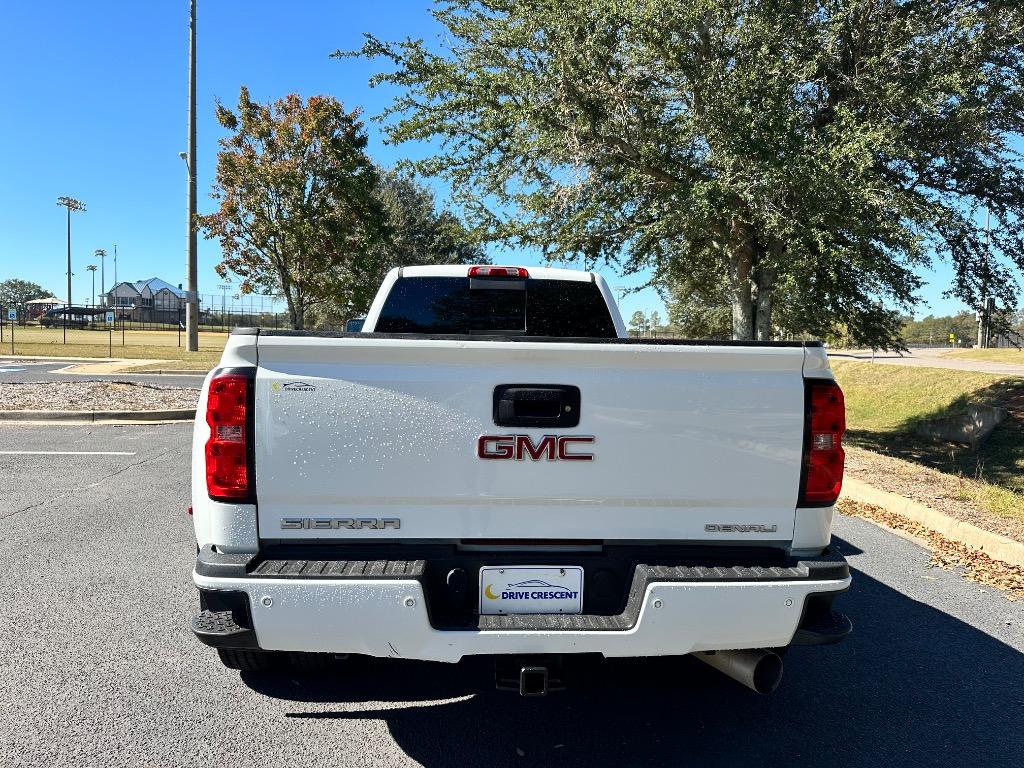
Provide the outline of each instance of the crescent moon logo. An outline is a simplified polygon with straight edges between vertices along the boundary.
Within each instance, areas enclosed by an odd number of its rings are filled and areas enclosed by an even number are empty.
[[[488,599],[495,600],[499,598],[499,595],[493,594],[492,589],[492,585],[488,584],[485,589],[484,594]]]

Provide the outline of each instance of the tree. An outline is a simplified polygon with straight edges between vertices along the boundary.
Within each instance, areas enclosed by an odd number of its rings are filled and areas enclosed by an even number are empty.
[[[641,310],[636,310],[631,317],[629,325],[629,330],[637,336],[643,336],[647,328],[647,319],[645,315]]]
[[[731,337],[731,312],[727,295],[724,290],[718,301],[708,301],[698,293],[674,294],[666,302],[670,325],[682,336],[693,339],[727,339]]]
[[[899,347],[900,311],[913,307],[921,280],[916,273],[936,258],[951,260],[956,276],[950,292],[974,307],[987,292],[1014,307],[1016,286],[1010,265],[1024,268],[1024,174],[1011,138],[1024,130],[1023,5],[1016,0],[874,0],[782,0],[774,3],[631,0],[597,0],[571,9],[558,2],[511,3],[506,0],[447,0],[433,12],[446,31],[437,49],[414,39],[392,45],[368,35],[359,55],[389,60],[395,67],[371,80],[401,89],[384,117],[391,141],[434,140],[440,151],[414,164],[421,172],[449,179],[475,227],[491,239],[540,248],[551,259],[622,260],[626,272],[671,267],[724,276],[734,338],[770,338],[779,324],[824,337],[841,325],[856,343]],[[993,257],[989,257],[978,211],[987,205],[993,213]]]
[[[377,258],[372,261],[378,271],[366,284],[370,291],[365,303],[367,309],[386,272],[393,267],[438,264],[476,264],[488,262],[484,250],[460,220],[449,210],[437,211],[434,193],[406,173],[396,170],[381,171],[377,195],[385,214],[389,230],[388,238],[376,246]]]
[[[944,345],[948,345],[949,333],[954,334],[955,338],[971,340],[977,338],[977,322],[973,313],[963,312],[953,316],[939,316],[929,315],[919,320],[906,319],[903,331],[903,336],[908,343]]]
[[[0,306],[7,308],[21,307],[25,302],[39,298],[45,298],[53,295],[36,283],[15,278],[11,278],[0,283]]]
[[[348,113],[340,102],[328,96],[312,96],[305,102],[295,93],[266,105],[252,101],[247,89],[242,86],[236,112],[217,103],[216,118],[229,133],[220,143],[213,199],[220,201],[217,213],[197,217],[206,237],[219,239],[224,256],[216,268],[219,276],[238,275],[242,294],[261,290],[284,295],[292,328],[303,329],[308,308],[327,301],[345,305],[361,290],[356,276],[368,270],[374,246],[385,234],[385,219],[376,191],[378,172],[365,151],[367,141],[357,110]]]
[[[348,304],[328,303],[316,308],[316,320],[323,324],[339,326],[346,320],[365,314],[387,272],[393,267],[435,264],[465,264],[486,263],[487,259],[483,249],[457,217],[448,210],[437,211],[433,192],[408,174],[394,169],[378,169],[379,181],[374,194],[381,207],[387,227],[387,235],[373,246],[365,259],[361,261],[359,272],[353,276],[353,287]]]

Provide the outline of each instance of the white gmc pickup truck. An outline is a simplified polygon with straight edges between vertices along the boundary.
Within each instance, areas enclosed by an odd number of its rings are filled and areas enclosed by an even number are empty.
[[[456,662],[466,655],[494,655],[499,686],[538,696],[564,683],[562,662],[574,654],[632,657],[692,654],[759,692],[771,692],[782,677],[781,653],[789,646],[831,644],[848,635],[852,625],[831,603],[851,583],[846,561],[830,547],[830,527],[843,473],[844,402],[820,343],[710,342],[628,338],[607,284],[597,274],[535,267],[447,266],[396,269],[387,276],[359,334],[236,329],[203,387],[194,430],[192,496],[198,553],[194,576],[202,607],[191,628],[229,667],[258,672],[284,656],[303,666],[346,654]]]

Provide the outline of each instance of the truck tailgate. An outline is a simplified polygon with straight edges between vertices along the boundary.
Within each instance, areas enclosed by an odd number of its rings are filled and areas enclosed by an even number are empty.
[[[460,340],[260,335],[258,341],[255,423],[255,460],[259,531],[262,539],[551,539],[781,542],[792,538],[801,466],[804,415],[803,348]],[[581,390],[579,426],[562,430],[496,427],[493,417],[493,392],[499,384],[574,385]],[[593,461],[556,459],[486,460],[477,456],[480,435],[527,434],[535,446],[549,434],[594,437],[572,449],[593,454]],[[715,526],[752,526],[740,533]]]

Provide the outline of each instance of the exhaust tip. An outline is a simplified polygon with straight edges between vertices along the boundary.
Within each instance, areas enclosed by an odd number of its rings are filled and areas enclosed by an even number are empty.
[[[759,694],[765,695],[773,693],[777,689],[781,682],[783,671],[783,663],[781,658],[773,652],[766,652],[755,665],[752,676],[752,689]]]
[[[769,694],[775,691],[780,684],[783,672],[783,661],[776,653],[764,650],[751,649],[749,650],[728,650],[700,653],[696,654],[697,658],[759,694]]]

